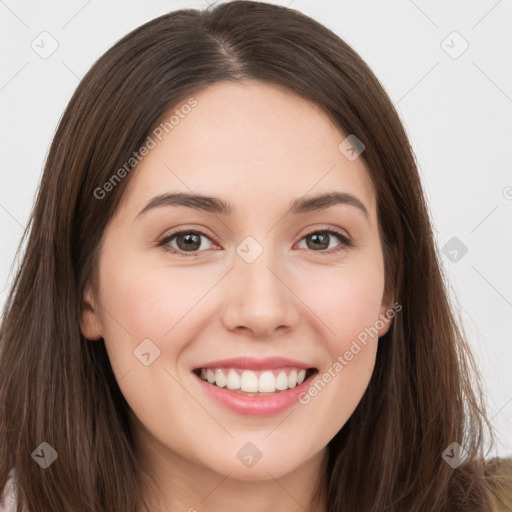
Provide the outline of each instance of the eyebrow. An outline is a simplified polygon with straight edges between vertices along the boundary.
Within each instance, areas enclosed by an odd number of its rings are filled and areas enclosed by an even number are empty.
[[[185,207],[203,211],[210,213],[228,216],[232,214],[235,209],[233,204],[220,198],[198,194],[179,192],[174,193],[166,193],[153,197],[139,213],[134,220],[136,220],[151,210],[163,207]],[[295,200],[290,204],[289,212],[293,215],[300,215],[320,211],[336,205],[347,205],[352,206],[360,210],[368,220],[370,215],[363,203],[356,197],[348,193],[336,192],[331,192],[312,196],[306,196]]]

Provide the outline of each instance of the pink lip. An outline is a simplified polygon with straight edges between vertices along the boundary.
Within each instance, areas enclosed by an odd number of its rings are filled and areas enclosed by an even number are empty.
[[[195,376],[206,393],[221,404],[231,410],[239,414],[249,416],[258,416],[263,417],[275,415],[298,403],[298,395],[307,389],[311,384],[311,378],[306,379],[303,383],[294,388],[282,391],[274,395],[260,396],[261,397],[240,394],[226,388],[220,388],[205,381],[199,377]]]
[[[238,357],[205,363],[196,367],[196,369],[203,368],[213,368],[228,367],[255,370],[276,369],[274,368],[291,367],[305,369],[312,368],[312,366],[304,363],[287,358],[281,357],[272,357],[259,359],[248,357]]]

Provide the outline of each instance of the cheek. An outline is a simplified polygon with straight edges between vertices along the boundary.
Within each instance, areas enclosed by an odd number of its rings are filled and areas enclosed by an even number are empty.
[[[331,356],[334,357],[350,348],[351,341],[367,329],[374,326],[379,317],[382,301],[384,278],[381,268],[377,265],[370,265],[351,266],[335,269],[324,275],[322,279],[317,281],[315,292],[309,294],[308,305],[322,321],[324,326],[324,338]]]
[[[373,372],[378,344],[378,332],[375,324],[379,318],[379,307],[381,303],[381,290],[378,272],[368,272],[364,278],[360,275],[339,276],[340,281],[336,289],[324,295],[321,318],[328,328],[324,326],[323,344],[329,356],[326,363],[301,399],[310,413],[307,420],[312,429],[316,429],[325,435],[325,442],[329,441],[349,419],[359,403],[367,388]]]
[[[105,259],[103,269],[104,278],[101,296],[109,313],[103,315],[104,324],[110,332],[112,340],[124,338],[127,333],[134,342],[140,343],[145,338],[154,339],[156,343],[169,343],[186,325],[195,306],[208,289],[204,277],[192,268],[187,269],[183,268],[171,272],[168,268],[143,261],[135,257],[125,257],[118,259]]]
[[[361,259],[357,265],[348,265],[331,271],[319,281],[320,286],[315,287],[315,293],[310,293],[307,303],[321,320],[316,326],[322,329],[322,343],[328,354],[328,359],[303,398],[303,404],[315,403],[315,416],[318,420],[317,428],[322,428],[322,422],[326,421],[328,426],[324,425],[330,435],[334,435],[350,417],[360,401],[367,387],[374,368],[378,339],[378,327],[376,323],[379,319],[384,281],[383,270],[377,263],[379,259],[371,259],[366,265]]]
[[[190,402],[190,397],[183,387],[172,376],[177,376],[176,365],[190,337],[194,334],[197,304],[211,286],[205,278],[192,269],[180,269],[172,271],[167,267],[154,265],[125,253],[122,257],[112,252],[102,260],[100,276],[101,284],[100,297],[105,344],[111,365],[123,395],[138,418],[143,419],[146,425],[157,421],[165,426],[165,436],[181,439],[187,437],[175,420],[175,413],[185,403]],[[144,354],[149,354],[145,360]]]

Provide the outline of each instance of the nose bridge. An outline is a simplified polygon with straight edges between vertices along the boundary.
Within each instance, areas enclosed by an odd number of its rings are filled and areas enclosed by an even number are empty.
[[[279,253],[271,247],[270,237],[260,237],[259,241],[255,237],[248,236],[236,248],[237,255],[232,273],[232,281],[230,285],[236,287],[235,301],[228,302],[225,319],[230,328],[245,327],[261,335],[268,334],[276,328],[295,324],[299,317],[293,294],[285,284],[287,280],[282,269],[286,267],[279,259]]]
[[[261,236],[258,241],[253,236],[248,236],[236,249],[238,256],[235,266],[237,274],[249,291],[250,289],[252,297],[247,297],[264,303],[278,302],[287,295],[282,282],[276,275],[282,266],[278,259],[277,251],[271,245],[271,238]]]

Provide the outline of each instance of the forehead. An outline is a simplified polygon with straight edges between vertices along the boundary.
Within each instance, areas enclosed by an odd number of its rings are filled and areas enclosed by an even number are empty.
[[[192,192],[230,198],[237,208],[236,213],[261,208],[268,208],[269,202],[273,204],[289,203],[298,197],[334,190],[354,194],[364,203],[372,215],[375,205],[374,190],[362,157],[350,162],[338,148],[345,136],[319,107],[282,87],[255,81],[244,81],[235,83],[224,82],[211,85],[175,106],[161,118],[161,124],[150,133],[154,146],[135,168],[122,202],[124,208],[139,209],[154,195],[172,191]],[[187,104],[194,104],[191,108],[181,108]]]

